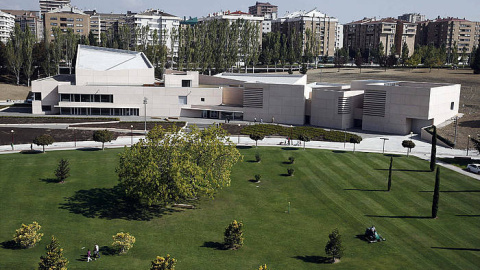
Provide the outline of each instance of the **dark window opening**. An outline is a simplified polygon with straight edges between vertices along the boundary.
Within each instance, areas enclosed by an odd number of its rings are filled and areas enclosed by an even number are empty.
[[[454,106],[454,102],[451,102],[451,108],[449,109],[454,110],[455,104]]]
[[[51,106],[44,105],[43,104],[42,109],[43,112],[50,111],[51,111]]]
[[[41,93],[33,93],[34,99],[34,100],[38,101],[41,100]]]
[[[201,101],[204,102],[205,100],[205,98],[201,98]]]
[[[182,87],[191,87],[191,80],[182,80]]]

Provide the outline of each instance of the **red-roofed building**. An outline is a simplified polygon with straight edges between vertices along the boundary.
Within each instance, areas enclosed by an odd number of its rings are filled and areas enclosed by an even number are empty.
[[[344,46],[350,50],[355,52],[359,49],[366,54],[373,56],[372,52],[377,50],[381,42],[383,44],[385,51],[384,50],[385,55],[390,55],[391,49],[394,45],[396,50],[395,55],[401,55],[402,46],[405,42],[408,46],[410,55],[413,54],[415,42],[416,28],[416,24],[392,18],[385,18],[377,20],[376,18],[364,18],[364,19],[349,23],[344,25]]]
[[[419,22],[418,24],[416,44],[421,46],[432,45],[440,47],[444,44],[447,49],[447,53],[451,53],[456,43],[459,54],[465,49],[467,54],[471,53],[473,48],[479,45],[480,29],[480,22],[474,22],[463,19],[455,18],[439,18],[438,19]]]

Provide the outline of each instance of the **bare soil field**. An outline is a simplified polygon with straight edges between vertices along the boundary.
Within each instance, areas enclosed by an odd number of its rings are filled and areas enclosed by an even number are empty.
[[[31,89],[30,87],[19,85],[21,86],[17,86],[13,84],[0,83],[0,100],[26,100]]]
[[[357,68],[343,68],[339,71],[335,68],[323,68],[325,69],[311,70],[308,71],[308,82],[348,83],[354,80],[364,80],[369,79],[390,80],[445,83],[462,84],[460,103],[460,112],[465,115],[459,120],[457,134],[457,143],[456,148],[465,149],[467,146],[468,135],[475,136],[480,133],[480,75],[474,75],[471,69],[460,69],[456,70],[446,69],[433,69],[430,73],[428,69],[389,69],[386,71],[382,69],[362,68],[362,72]],[[439,129],[439,134],[444,137],[454,141],[454,123]]]

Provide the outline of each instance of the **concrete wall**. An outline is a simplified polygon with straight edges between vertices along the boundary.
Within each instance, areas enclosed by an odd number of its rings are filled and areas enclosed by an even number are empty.
[[[117,70],[100,71],[81,69],[76,69],[76,85],[135,85],[140,86],[146,84],[153,84],[155,80],[154,77],[154,68],[147,68],[145,69]]]
[[[60,82],[51,78],[47,78],[45,79],[32,81],[32,93],[41,93],[41,100],[39,101],[36,100],[32,101],[32,114],[58,114],[59,110],[53,106],[58,104],[59,97],[58,90],[58,85],[69,85],[71,82]],[[42,106],[51,106],[51,111],[42,112]]]
[[[456,85],[437,87],[433,89],[430,94],[430,101],[428,113],[429,119],[434,119],[433,125],[437,125],[442,123],[451,118],[457,115],[459,110],[460,97],[461,85],[457,84]],[[453,109],[451,109],[451,104],[453,101]]]
[[[165,87],[182,87],[182,82],[183,80],[187,80],[191,81],[191,83],[190,87],[198,87],[199,85],[198,72],[196,71],[187,71],[189,72],[183,73],[165,74]]]
[[[222,104],[227,105],[239,106],[243,106],[243,88],[239,87],[223,87],[223,93]]]
[[[249,121],[254,121],[255,117],[259,122],[261,118],[265,122],[271,122],[273,117],[275,118],[275,122],[279,123],[297,125],[303,125],[305,121],[305,100],[306,102],[305,93],[305,85],[291,85],[273,84],[251,83],[245,83],[245,88],[256,89],[263,90],[263,104],[262,108],[244,107],[244,120]]]

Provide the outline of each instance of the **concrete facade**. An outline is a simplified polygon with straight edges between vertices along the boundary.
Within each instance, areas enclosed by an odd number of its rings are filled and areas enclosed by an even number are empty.
[[[13,32],[15,25],[15,16],[5,12],[1,11],[0,12],[0,42],[2,42],[6,44],[10,37],[10,33]]]
[[[61,7],[64,5],[69,5],[71,1],[69,0],[39,0],[40,10],[42,13],[46,13]]]
[[[68,5],[66,5],[59,8],[44,14],[44,29],[46,37],[49,42],[54,40],[53,28],[60,28],[64,33],[68,29],[72,29],[74,34],[76,34],[87,37],[90,31],[90,16],[84,13],[80,10],[75,7]]]

